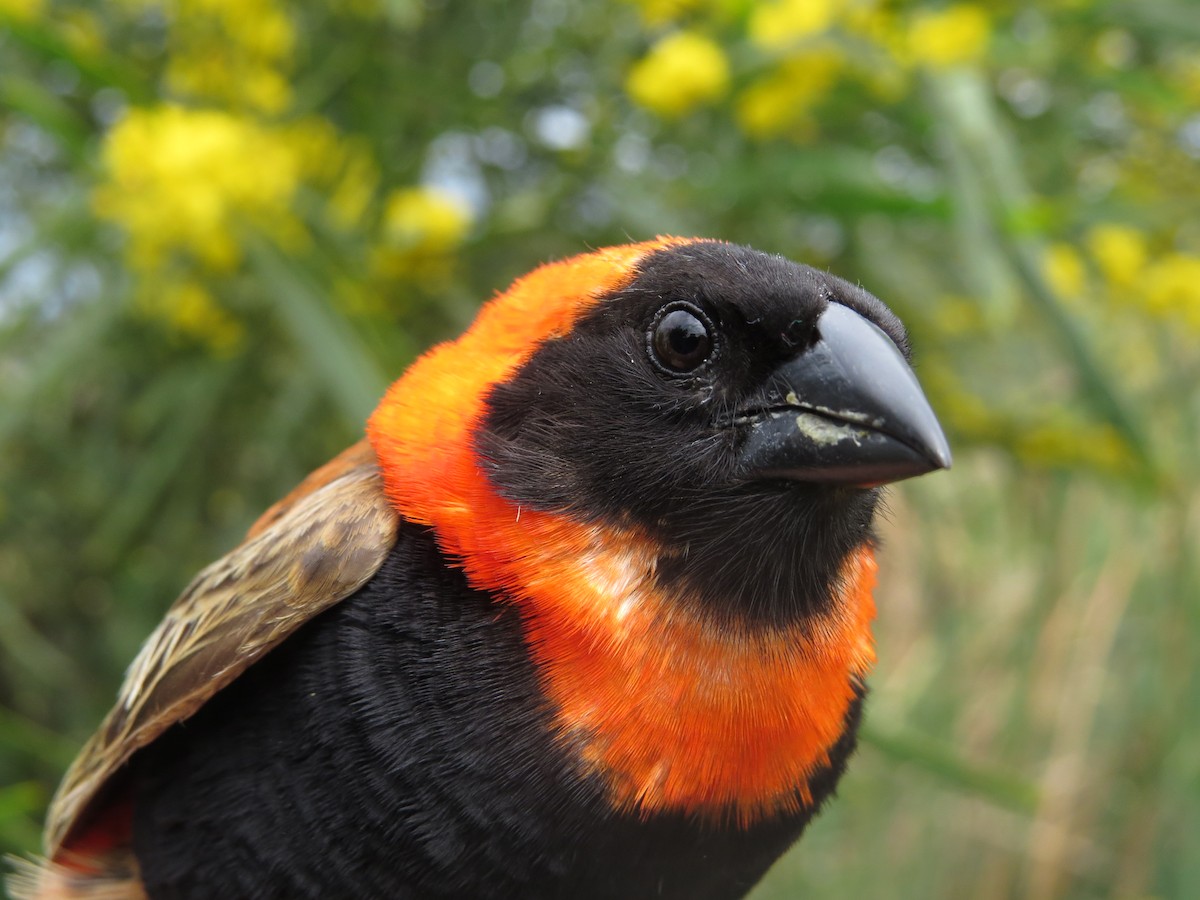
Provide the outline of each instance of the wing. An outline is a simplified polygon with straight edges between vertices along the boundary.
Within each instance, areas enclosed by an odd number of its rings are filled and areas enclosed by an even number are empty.
[[[45,837],[47,855],[53,860],[76,829],[85,821],[106,785],[132,755],[172,726],[194,714],[204,703],[305,622],[352,594],[375,574],[394,543],[399,518],[385,497],[375,457],[367,443],[362,441],[316,472],[263,516],[237,548],[200,572],[169,610],[129,668],[115,706],[70,767],[49,809]]]

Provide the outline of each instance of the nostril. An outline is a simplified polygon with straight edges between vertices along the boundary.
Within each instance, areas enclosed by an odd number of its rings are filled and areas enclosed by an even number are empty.
[[[820,338],[817,330],[815,320],[800,318],[795,318],[783,329],[782,338],[785,344],[791,349],[801,349],[810,345]]]

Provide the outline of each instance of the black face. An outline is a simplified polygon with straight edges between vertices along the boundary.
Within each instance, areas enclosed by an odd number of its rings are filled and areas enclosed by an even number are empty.
[[[477,447],[495,485],[513,502],[601,523],[636,524],[663,543],[658,576],[712,613],[750,621],[785,622],[822,608],[848,551],[871,538],[870,527],[879,495],[872,484],[903,476],[876,461],[860,471],[845,460],[866,454],[866,435],[914,454],[911,446],[874,431],[885,418],[871,398],[860,403],[871,415],[827,405],[845,406],[844,372],[829,375],[822,332],[831,304],[840,304],[858,315],[836,312],[906,371],[907,338],[896,316],[867,292],[829,274],[745,248],[708,241],[658,252],[645,260],[632,284],[600,302],[567,336],[544,343],[511,380],[493,389]],[[787,373],[803,368],[798,381]]]

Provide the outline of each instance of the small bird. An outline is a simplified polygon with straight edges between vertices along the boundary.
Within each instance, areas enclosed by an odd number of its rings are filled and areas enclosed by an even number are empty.
[[[257,521],[241,544],[197,575],[132,662],[114,708],[67,772],[47,816],[45,857],[16,876],[16,896],[46,898],[736,898],[750,890],[831,795],[853,750],[873,648],[874,518],[883,484],[950,466],[949,445],[908,363],[908,340],[899,319],[866,290],[824,272],[733,244],[701,239],[660,238],[542,265],[485,305],[465,334],[424,354],[387,392],[368,422],[365,439],[316,471]]]

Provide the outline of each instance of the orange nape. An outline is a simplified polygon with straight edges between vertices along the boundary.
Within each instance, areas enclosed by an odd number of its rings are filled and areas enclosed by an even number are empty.
[[[436,346],[423,355],[391,386],[367,423],[368,438],[380,461],[389,497],[407,519],[434,526],[435,509],[447,512],[460,499],[467,499],[479,476],[471,440],[483,411],[483,399],[492,386],[504,381],[547,340],[567,334],[577,319],[587,313],[603,295],[624,287],[636,277],[638,263],[652,252],[693,242],[676,238],[660,238],[644,243],[615,247],[541,266],[514,282],[509,289],[483,306],[470,328],[459,339]],[[470,507],[457,511],[469,515]]]
[[[642,814],[673,810],[743,824],[808,803],[808,779],[828,762],[828,752],[842,734],[855,687],[875,661],[872,640],[874,557],[866,544],[849,556],[828,613],[789,627],[735,628],[712,619],[656,583],[658,559],[670,551],[633,529],[585,525],[563,516],[519,508],[498,496],[478,464],[472,442],[488,389],[510,376],[546,340],[563,334],[604,295],[630,283],[645,255],[692,241],[668,238],[602,251],[542,267],[516,282],[505,294],[488,304],[465,335],[424,355],[389,391],[369,421],[368,437],[379,459],[388,496],[404,519],[433,527],[441,549],[462,566],[472,586],[498,594],[519,607],[545,692],[554,705],[560,737],[585,768],[606,780],[614,806]]]

